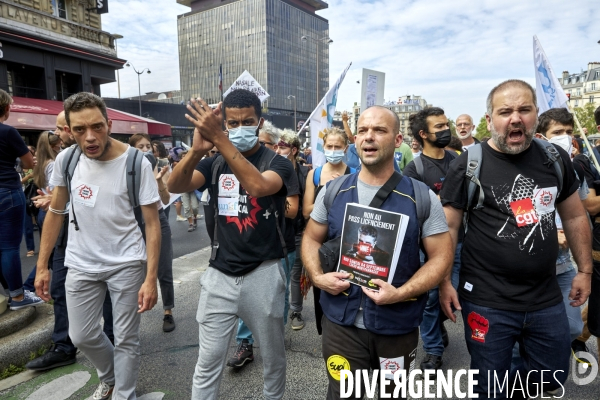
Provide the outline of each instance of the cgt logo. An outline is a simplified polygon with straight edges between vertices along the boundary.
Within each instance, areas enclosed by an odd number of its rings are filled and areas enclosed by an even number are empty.
[[[594,381],[598,374],[599,368],[598,362],[593,355],[587,352],[577,352],[571,359],[571,368],[573,380],[575,384],[581,386],[586,385]],[[576,361],[581,359],[581,362]]]
[[[538,218],[533,206],[532,200],[530,198],[526,198],[520,200],[511,202],[510,205],[516,220],[518,227],[523,227],[529,225],[534,224],[538,222]]]

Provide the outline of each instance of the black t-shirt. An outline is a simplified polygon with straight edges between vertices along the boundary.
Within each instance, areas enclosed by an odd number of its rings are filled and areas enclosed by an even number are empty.
[[[590,189],[594,189],[596,191],[596,195],[600,196],[600,177],[597,173],[595,174],[592,169],[592,161],[585,155],[580,154],[575,157],[573,164],[576,172],[580,180],[585,179],[587,184]],[[599,215],[593,215],[591,219],[593,230],[593,236],[592,249],[596,251],[600,251],[600,220],[596,221]],[[599,262],[595,261],[593,262],[596,264]]]
[[[562,158],[564,166],[563,188],[557,199],[557,178],[553,163],[549,163],[542,149],[533,143],[523,152],[517,155],[507,155],[493,150],[487,143],[483,143],[481,167],[479,179],[483,188],[485,197],[483,210],[470,210],[468,228],[463,243],[459,290],[460,297],[479,305],[499,309],[515,311],[535,311],[560,303],[562,296],[555,275],[555,264],[558,252],[557,232],[555,222],[555,205],[566,199],[578,189],[579,185],[569,156],[562,148],[555,146]],[[468,180],[465,176],[467,151],[451,164],[440,195],[442,203],[464,211],[467,207]]]
[[[420,156],[423,164],[423,176],[419,176],[417,172],[414,159],[407,165],[403,171],[404,175],[414,178],[423,182],[437,195],[441,189],[451,162],[457,157],[456,152],[445,151],[444,157],[441,159],[436,159],[429,157],[422,153]]]
[[[285,183],[278,192],[271,196],[256,198],[250,196],[240,184],[239,191],[239,202],[237,216],[218,215],[218,226],[217,237],[219,246],[215,259],[210,261],[210,265],[228,275],[239,276],[249,273],[265,261],[283,257],[283,250],[276,226],[277,218],[283,227],[287,191]],[[198,190],[210,189],[210,208],[213,209],[214,202],[218,201],[218,189],[214,194],[211,185],[212,175],[211,168],[216,157],[202,159],[196,168],[206,178],[206,184]],[[280,175],[284,183],[293,181],[293,167],[291,163],[282,157],[275,156],[265,170],[273,171]],[[267,150],[261,146],[258,151],[246,159],[257,168],[262,154]],[[228,165],[224,164],[222,174],[233,174]],[[274,201],[278,217],[269,209]]]
[[[296,250],[295,241],[295,218],[285,218],[285,228],[284,237],[288,253]],[[288,181],[283,181],[287,188],[287,197],[298,195],[298,201],[300,205],[302,199],[297,175],[294,171]],[[301,214],[300,206],[299,207],[298,213]],[[295,216],[298,217],[298,214]]]
[[[3,188],[14,189],[21,188],[21,184],[19,175],[15,169],[16,159],[28,153],[29,150],[17,130],[11,126],[0,123],[0,187]]]

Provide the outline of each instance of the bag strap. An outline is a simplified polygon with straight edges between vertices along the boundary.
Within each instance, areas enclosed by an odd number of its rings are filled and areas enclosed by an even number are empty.
[[[319,186],[322,169],[322,166],[319,166],[314,170],[313,179],[314,186],[317,187]]]
[[[215,260],[219,244],[217,236],[218,226],[218,178],[225,162],[223,156],[219,154],[216,157],[211,167],[212,176],[211,179],[211,186],[212,190],[211,199],[213,201],[214,219],[214,230],[211,255],[211,260]]]
[[[543,164],[548,164],[552,163],[554,167],[558,181],[558,196],[562,189],[564,173],[564,164],[560,155],[558,151],[553,144],[536,138],[532,140],[543,150],[545,154],[548,159],[549,160]]]
[[[133,147],[129,147],[126,162],[126,180],[129,198],[133,208],[139,207],[139,194],[141,183],[141,169],[142,161],[144,157],[141,151]]]
[[[71,181],[73,177],[75,169],[79,160],[81,153],[82,153],[80,148],[76,143],[70,147],[66,149],[67,155],[66,157],[67,161],[63,169],[63,179],[65,183],[70,197],[71,193]]]
[[[479,209],[483,208],[484,194],[479,179],[482,157],[482,149],[481,144],[475,144],[467,150],[468,159],[467,162],[467,169],[465,175],[469,179],[467,203],[467,209],[470,209],[474,198],[475,192],[479,187],[479,194],[477,204],[474,208]]]
[[[413,163],[414,163],[417,174],[420,180],[424,179],[423,178],[424,170],[423,162],[421,158],[422,157],[417,157],[413,159]]]
[[[387,198],[391,192],[395,189],[402,179],[402,174],[396,171],[395,171],[386,182],[377,192],[369,205],[371,207],[375,208],[379,208]]]
[[[422,227],[425,221],[429,218],[430,214],[431,200],[429,194],[429,188],[427,185],[420,181],[411,177],[413,188],[415,195],[416,211],[420,230],[422,231]]]
[[[342,175],[329,182],[325,189],[326,191],[324,197],[324,205],[328,215],[333,202],[345,180],[350,176],[348,175]]]

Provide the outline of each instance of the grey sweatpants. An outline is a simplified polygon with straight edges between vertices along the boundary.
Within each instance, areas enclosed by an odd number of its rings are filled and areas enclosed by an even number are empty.
[[[240,277],[229,276],[212,267],[208,268],[200,280],[201,290],[197,314],[197,320],[199,324],[199,355],[193,378],[192,400],[208,400],[217,399],[223,369],[225,365],[228,348],[238,317],[243,319],[259,343],[263,362],[264,386],[263,392],[265,399],[280,399],[284,396],[286,375],[286,360],[284,344],[283,307],[285,291],[285,277],[280,258],[264,262],[252,272]]]
[[[136,400],[135,392],[140,362],[140,346],[139,335],[140,315],[138,312],[138,293],[145,277],[145,268],[140,264],[135,266],[129,266],[108,272],[95,274],[82,272],[69,267],[65,284],[67,305],[69,320],[69,335],[73,343],[87,357],[97,370],[99,380],[115,386],[112,400]],[[103,332],[100,323],[102,315],[102,308],[107,288],[112,300],[113,311],[114,347]]]

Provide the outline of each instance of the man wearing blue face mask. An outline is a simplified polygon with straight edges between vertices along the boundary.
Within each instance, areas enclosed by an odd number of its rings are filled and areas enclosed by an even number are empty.
[[[285,389],[286,363],[284,343],[283,310],[285,287],[285,276],[281,261],[286,252],[282,231],[287,191],[284,183],[292,179],[294,172],[291,163],[258,143],[258,132],[263,123],[260,99],[250,91],[240,89],[232,91],[214,111],[202,100],[192,100],[187,117],[195,126],[193,145],[186,158],[181,161],[172,172],[168,184],[169,191],[179,193],[197,189],[210,191],[209,205],[214,212],[214,224],[206,224],[212,239],[212,252],[209,267],[200,280],[201,288],[197,317],[199,325],[199,356],[193,379],[192,400],[216,399],[229,343],[238,318],[242,318],[261,344],[264,373],[264,397],[268,399],[281,399]],[[214,146],[220,151],[220,156],[202,159]],[[229,136],[221,130],[222,117],[229,132]]]

